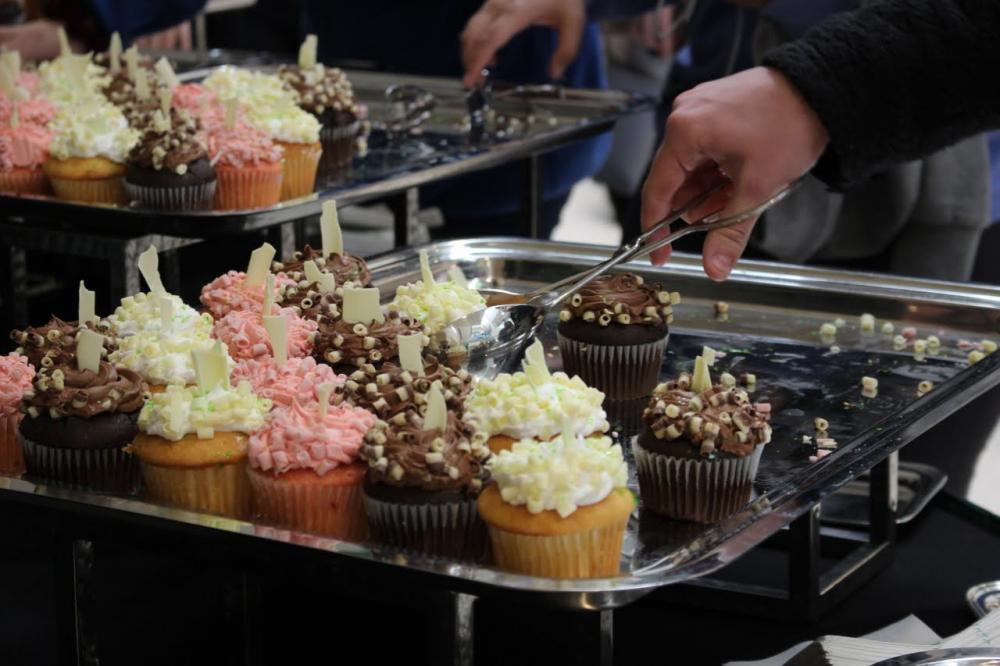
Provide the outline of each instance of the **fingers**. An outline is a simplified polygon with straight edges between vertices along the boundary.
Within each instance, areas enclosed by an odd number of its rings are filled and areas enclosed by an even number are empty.
[[[706,237],[703,249],[703,263],[705,272],[712,280],[721,281],[727,278],[736,262],[746,248],[753,227],[756,222],[755,218],[734,226],[710,232]]]
[[[191,24],[190,22],[184,22],[178,28],[179,32],[178,49],[184,51],[189,51],[193,50],[193,46]]]
[[[496,52],[507,40],[513,32],[502,40],[498,39],[497,24],[507,17],[508,26],[511,25],[509,15],[503,11],[503,7],[493,2],[488,2],[468,22],[460,38],[462,49],[462,57],[465,74],[463,81],[466,86],[472,87],[479,83],[482,69],[487,66],[494,57]]]
[[[557,31],[557,43],[556,50],[550,62],[549,74],[551,79],[558,79],[562,77],[565,70],[571,62],[575,59],[579,49],[585,24],[585,17],[581,7],[575,5],[562,15],[558,24],[554,26]]]

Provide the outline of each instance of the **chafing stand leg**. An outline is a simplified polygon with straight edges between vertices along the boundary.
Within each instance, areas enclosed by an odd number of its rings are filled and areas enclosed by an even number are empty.
[[[790,525],[789,556],[789,592],[788,596],[793,612],[812,621],[818,617],[820,594],[820,526],[821,506],[818,502]]]
[[[522,210],[525,216],[526,223],[524,231],[527,236],[534,239],[538,239],[540,232],[540,211],[542,202],[541,179],[541,164],[539,155],[533,154],[524,160],[524,173],[522,195]]]
[[[116,303],[122,298],[128,295],[135,294],[141,290],[140,276],[137,264],[139,254],[149,246],[148,236],[125,240],[119,246],[115,247],[109,260],[109,297],[112,304]]]
[[[461,593],[454,593],[455,612],[455,666],[474,666],[474,607],[476,598],[472,595]]]
[[[476,597],[462,593],[435,590],[428,592],[433,613],[428,619],[433,625],[428,646],[428,658],[430,663],[452,666],[474,666],[474,612]]]
[[[614,662],[614,611],[610,609],[600,611],[600,662],[601,666],[612,666]]]
[[[386,202],[392,212],[394,224],[394,248],[407,247],[410,243],[410,229],[416,218],[419,211],[419,191],[415,188],[410,188],[405,191],[392,196]]]
[[[27,299],[27,284],[26,251],[20,247],[12,245],[0,250],[0,273],[3,277],[0,286],[0,300],[4,313],[3,330],[26,326],[28,322]]]
[[[94,614],[94,547],[92,541],[57,537],[55,544],[55,571],[57,623],[60,663],[81,666],[96,666],[99,662],[97,643],[88,621]]]

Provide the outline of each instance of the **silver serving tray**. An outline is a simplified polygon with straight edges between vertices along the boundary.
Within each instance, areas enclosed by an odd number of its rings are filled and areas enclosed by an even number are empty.
[[[875,666],[1000,666],[1000,648],[955,648],[953,649],[934,649],[902,656],[878,662]]]
[[[183,511],[130,498],[102,496],[0,476],[0,491],[34,494],[33,500],[71,510],[75,501],[89,505],[78,510],[122,511],[131,520],[160,519],[326,551],[343,567],[392,566],[431,585],[477,594],[493,592],[531,596],[535,600],[575,608],[609,608],[626,604],[661,586],[691,579],[721,568],[781,529],[802,513],[1000,381],[1000,353],[968,368],[964,352],[954,349],[958,341],[996,337],[1000,320],[1000,289],[749,261],[741,263],[729,281],[718,285],[704,277],[698,258],[676,254],[668,266],[656,269],[643,262],[629,266],[650,282],[661,282],[682,294],[663,367],[664,378],[691,367],[693,357],[705,343],[725,353],[713,371],[755,372],[759,380],[753,399],[769,398],[773,406],[774,438],[764,451],[752,501],[739,512],[712,527],[680,523],[637,511],[631,520],[622,554],[620,575],[605,579],[563,580],[514,575],[483,564],[455,561],[396,551],[373,544],[348,543],[266,525]],[[607,255],[608,248],[515,239],[481,239],[437,243],[427,246],[436,272],[457,264],[479,285],[525,291],[571,274]],[[862,335],[856,322],[863,311],[902,325],[918,326],[922,336],[936,334],[944,342],[942,353],[917,363],[909,353],[894,352],[883,334]],[[417,247],[378,256],[370,262],[375,281],[389,297],[397,285],[419,278]],[[803,433],[811,435],[815,416],[827,418],[840,449],[816,463],[808,462],[812,449],[801,442]],[[837,337],[841,353],[833,354],[815,336],[820,324],[841,316],[849,323]],[[555,319],[550,317],[542,333],[553,370],[561,364],[555,345]],[[865,400],[860,396],[860,377],[865,374],[879,377],[879,397]],[[917,401],[915,385],[925,378],[934,381],[935,389]],[[713,305],[721,299],[730,304],[728,321],[717,320]],[[632,431],[619,429],[618,437],[629,451]]]
[[[493,105],[497,116],[485,138],[472,140],[467,125],[466,90],[459,80],[388,73],[347,71],[359,101],[368,106],[370,119],[376,127],[368,138],[368,154],[356,156],[350,167],[327,171],[321,163],[314,193],[270,207],[248,210],[171,212],[128,206],[98,205],[63,201],[51,196],[18,196],[0,194],[0,207],[5,217],[29,219],[33,225],[59,227],[72,220],[74,230],[123,234],[153,233],[179,237],[222,236],[266,228],[320,213],[322,202],[335,196],[340,204],[363,203],[432,182],[496,166],[550,150],[610,130],[617,118],[653,106],[648,96],[618,91],[577,89],[549,86],[498,86]],[[390,136],[378,129],[395,111],[386,94],[388,87],[401,85],[417,87],[430,93],[436,102],[429,116],[413,131]],[[183,81],[198,81],[211,73],[215,68],[206,68],[181,74]],[[274,66],[256,66],[257,70],[273,70]]]
[[[1000,609],[1000,581],[992,581],[978,584],[969,589],[966,594],[966,598],[969,605],[977,617],[984,617],[994,610]]]

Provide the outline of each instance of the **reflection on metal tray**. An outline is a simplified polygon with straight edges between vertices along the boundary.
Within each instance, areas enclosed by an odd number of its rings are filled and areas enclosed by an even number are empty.
[[[943,487],[947,481],[947,475],[935,467],[920,463],[901,461],[898,467],[898,485],[897,524],[904,524],[913,520]],[[867,527],[869,523],[869,490],[868,475],[865,474],[850,482],[823,502],[822,509],[822,523],[852,527]]]
[[[661,282],[682,293],[661,375],[666,378],[691,368],[693,358],[706,343],[721,352],[713,372],[754,373],[758,377],[754,398],[772,403],[774,435],[763,454],[752,503],[713,527],[673,522],[639,511],[632,517],[622,554],[620,575],[602,580],[559,580],[511,574],[482,563],[456,561],[391,550],[374,544],[347,543],[269,526],[185,512],[129,498],[111,498],[0,477],[0,492],[24,492],[21,498],[72,511],[126,512],[129,520],[170,519],[172,529],[209,529],[259,538],[238,540],[241,548],[264,547],[276,540],[327,551],[342,569],[390,566],[422,583],[470,593],[531,594],[533,600],[575,608],[609,608],[628,603],[658,587],[704,575],[725,566],[979,394],[1000,383],[1000,354],[993,354],[970,368],[957,342],[996,336],[1000,314],[1000,289],[744,261],[725,284],[712,283],[702,274],[700,258],[678,255],[664,268],[636,262],[628,267],[650,282]],[[608,248],[508,239],[483,239],[437,243],[427,247],[436,272],[458,265],[478,285],[525,291],[579,271],[608,254]],[[856,322],[863,311],[942,339],[942,352],[919,363],[909,353],[894,351],[887,335],[862,333]],[[419,278],[417,247],[383,255],[370,261],[374,280],[388,297],[396,286]],[[808,461],[814,451],[801,441],[819,414],[828,419],[839,449],[815,463]],[[835,354],[814,335],[822,323],[839,316],[847,320],[836,341],[843,351]],[[628,450],[637,426],[634,413],[615,416],[616,435]],[[553,369],[560,367],[553,315],[541,331]],[[879,396],[864,399],[859,391],[862,374],[879,377]],[[923,398],[915,399],[916,384],[931,379],[936,387]],[[716,319],[714,305],[721,300],[730,304],[727,320]]]
[[[991,582],[981,583],[974,586],[968,590],[966,595],[967,601],[975,614],[979,617],[983,617],[995,610],[1000,609],[1000,581],[989,581]]]
[[[1000,666],[1000,648],[954,648],[952,649],[934,649],[902,656],[878,662],[875,666]]]
[[[480,139],[471,139],[466,101],[467,91],[458,80],[349,70],[348,74],[358,99],[367,106],[373,126],[366,155],[357,155],[350,167],[329,169],[321,162],[315,193],[270,208],[239,211],[209,211],[177,212],[66,202],[53,197],[0,195],[0,202],[6,217],[21,217],[36,225],[60,226],[70,220],[76,231],[145,233],[204,238],[259,229],[320,213],[322,201],[335,196],[342,205],[380,198],[435,181],[495,166],[543,152],[609,130],[618,117],[651,107],[650,97],[616,91],[556,88],[558,95],[548,88],[514,87],[510,96],[499,94],[488,119],[489,129]],[[403,98],[419,106],[419,121],[406,132],[387,132],[386,125],[401,126],[400,105]],[[211,68],[184,73],[181,78],[186,81],[198,80],[212,72]],[[400,91],[412,91],[412,95],[400,97]]]

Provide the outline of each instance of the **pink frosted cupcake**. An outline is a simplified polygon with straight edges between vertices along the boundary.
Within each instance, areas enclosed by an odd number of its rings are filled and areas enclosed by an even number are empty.
[[[221,111],[217,94],[198,83],[185,83],[174,87],[172,93],[172,106],[178,109],[185,110],[200,121],[206,116],[219,117]]]
[[[242,360],[274,356],[272,346],[260,312],[247,310],[234,310],[215,322],[213,329],[213,336],[227,346],[231,357],[236,360]],[[289,307],[278,311],[286,319],[288,344],[287,354],[288,358],[297,358],[309,355],[312,349],[311,333],[317,330],[319,324],[296,315]]]
[[[237,122],[232,128],[220,123],[208,131],[207,145],[210,157],[215,165],[218,181],[214,205],[216,209],[248,209],[274,206],[280,201],[282,181],[282,167],[283,151],[265,133],[242,122]]]
[[[0,127],[0,192],[20,194],[43,194],[46,190],[46,179],[42,166],[48,157],[48,146],[52,136],[45,128],[19,121],[20,104],[7,122]]]
[[[201,293],[200,300],[206,310],[217,320],[221,319],[233,311],[247,310],[257,312],[261,310],[264,298],[264,285],[245,285],[246,273],[239,271],[229,271],[203,287]],[[291,286],[295,283],[281,272],[275,276],[275,301],[278,297],[278,290],[283,287]]]
[[[24,393],[31,390],[35,371],[25,357],[15,353],[0,357],[0,474],[11,475],[19,475],[25,471],[24,462],[17,436],[18,425],[23,415],[20,409],[21,401]]]
[[[33,98],[16,102],[20,124],[45,128],[55,117],[56,110],[55,106],[43,98]],[[0,97],[0,124],[9,125],[15,104],[8,98]]]
[[[366,535],[366,516],[361,488],[367,466],[359,460],[359,452],[365,435],[375,423],[375,417],[364,410],[344,405],[323,407],[314,401],[304,405],[294,400],[291,405],[276,408],[268,414],[264,426],[251,436],[248,452],[251,484],[259,513],[266,520],[294,528],[354,541],[362,540]]]
[[[253,392],[272,401],[277,406],[290,406],[295,399],[319,402],[320,398],[318,387],[323,384],[330,384],[337,388],[345,381],[344,377],[335,373],[330,366],[318,363],[310,356],[302,358],[288,358],[281,367],[272,356],[265,356],[260,358],[244,360],[238,364],[232,374],[231,383],[236,385],[245,380],[249,383]]]

